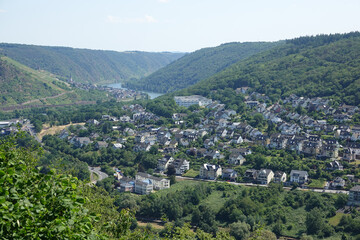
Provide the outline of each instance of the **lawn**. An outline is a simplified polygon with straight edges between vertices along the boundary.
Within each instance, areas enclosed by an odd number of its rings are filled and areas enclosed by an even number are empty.
[[[166,194],[173,192],[180,191],[184,189],[190,187],[188,186],[193,186],[201,183],[194,181],[183,180],[185,181],[179,181],[175,184],[171,185],[169,189],[164,189],[155,193],[158,194],[160,196],[166,196]]]
[[[337,214],[336,212],[336,215],[330,218],[329,219],[329,223],[333,226],[337,226],[339,223],[341,219],[344,215],[345,215],[347,214],[343,213],[338,212]]]
[[[315,188],[324,188],[325,184],[325,180],[323,179],[312,179],[310,184],[308,184],[308,187]]]
[[[202,200],[202,202],[201,203],[206,205],[210,207],[214,212],[218,212],[225,203],[228,198],[223,197],[223,191],[213,191],[206,199]]]
[[[192,169],[189,169],[186,173],[181,176],[186,177],[190,177],[194,178],[199,175],[199,172]]]

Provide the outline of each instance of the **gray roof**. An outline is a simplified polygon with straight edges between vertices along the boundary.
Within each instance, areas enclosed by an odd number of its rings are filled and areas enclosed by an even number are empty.
[[[360,185],[358,185],[354,186],[354,187],[350,189],[350,191],[355,192],[360,192]]]
[[[296,174],[300,176],[304,176],[309,174],[308,173],[307,171],[294,170],[291,170],[290,176],[291,175],[292,175]]]

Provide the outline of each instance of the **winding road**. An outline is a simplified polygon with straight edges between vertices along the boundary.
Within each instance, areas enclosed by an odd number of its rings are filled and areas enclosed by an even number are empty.
[[[109,176],[105,173],[99,170],[102,168],[98,167],[90,167],[89,165],[89,172],[90,170],[91,174],[95,174],[94,173],[98,176],[98,178],[92,181],[91,182],[91,183],[96,184],[97,181],[100,181],[108,177]]]

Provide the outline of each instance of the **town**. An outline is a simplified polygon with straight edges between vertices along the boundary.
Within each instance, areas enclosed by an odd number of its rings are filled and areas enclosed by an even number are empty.
[[[135,153],[148,152],[155,152],[162,157],[145,169],[140,169],[136,172],[126,173],[117,165],[115,176],[118,182],[114,187],[123,192],[132,192],[140,194],[148,194],[155,190],[161,190],[170,187],[170,181],[166,176],[174,175],[196,180],[202,179],[242,183],[266,185],[271,182],[280,183],[284,186],[319,189],[345,193],[350,190],[349,204],[359,204],[358,189],[356,185],[359,176],[357,167],[360,160],[360,127],[348,124],[359,109],[353,106],[343,105],[332,107],[331,100],[318,98],[312,99],[292,95],[273,105],[265,104],[268,100],[265,95],[250,91],[247,87],[236,89],[236,94],[244,94],[247,110],[253,117],[252,122],[242,121],[234,110],[226,109],[224,104],[201,96],[178,96],[173,99],[177,105],[186,108],[194,108],[192,114],[205,111],[206,115],[190,123],[188,113],[173,113],[172,118],[172,127],[167,127],[157,124],[162,119],[139,104],[124,105],[123,110],[129,113],[118,117],[103,114],[99,120],[90,119],[82,126],[63,129],[57,137],[76,148],[85,148],[96,151],[109,148],[118,151],[130,150]],[[2,122],[2,135],[17,130],[12,123],[25,123],[17,121]],[[297,159],[311,164],[300,164],[296,167],[281,164],[285,158]],[[27,119],[24,129],[34,135]],[[304,111],[317,114],[317,116],[307,116]],[[104,131],[105,126],[110,129]],[[147,169],[147,173],[141,172]]]

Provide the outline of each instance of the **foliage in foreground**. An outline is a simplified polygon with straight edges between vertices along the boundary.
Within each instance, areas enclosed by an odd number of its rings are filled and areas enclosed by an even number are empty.
[[[41,153],[41,149],[26,149],[15,144],[17,139],[22,136],[18,135],[9,137],[0,141],[0,234],[3,239],[105,239],[109,237],[128,239],[142,239],[137,237],[141,232],[130,232],[130,226],[134,219],[133,213],[124,208],[120,213],[108,206],[112,206],[113,202],[110,198],[102,197],[103,203],[108,209],[102,212],[94,205],[92,201],[86,200],[86,196],[92,197],[96,197],[99,190],[83,186],[81,181],[71,176],[57,174],[52,170],[46,173],[42,173],[41,169],[36,167],[37,159]],[[102,221],[107,216],[114,216],[111,221]],[[85,206],[92,207],[90,212]],[[102,217],[100,213],[105,213]]]

